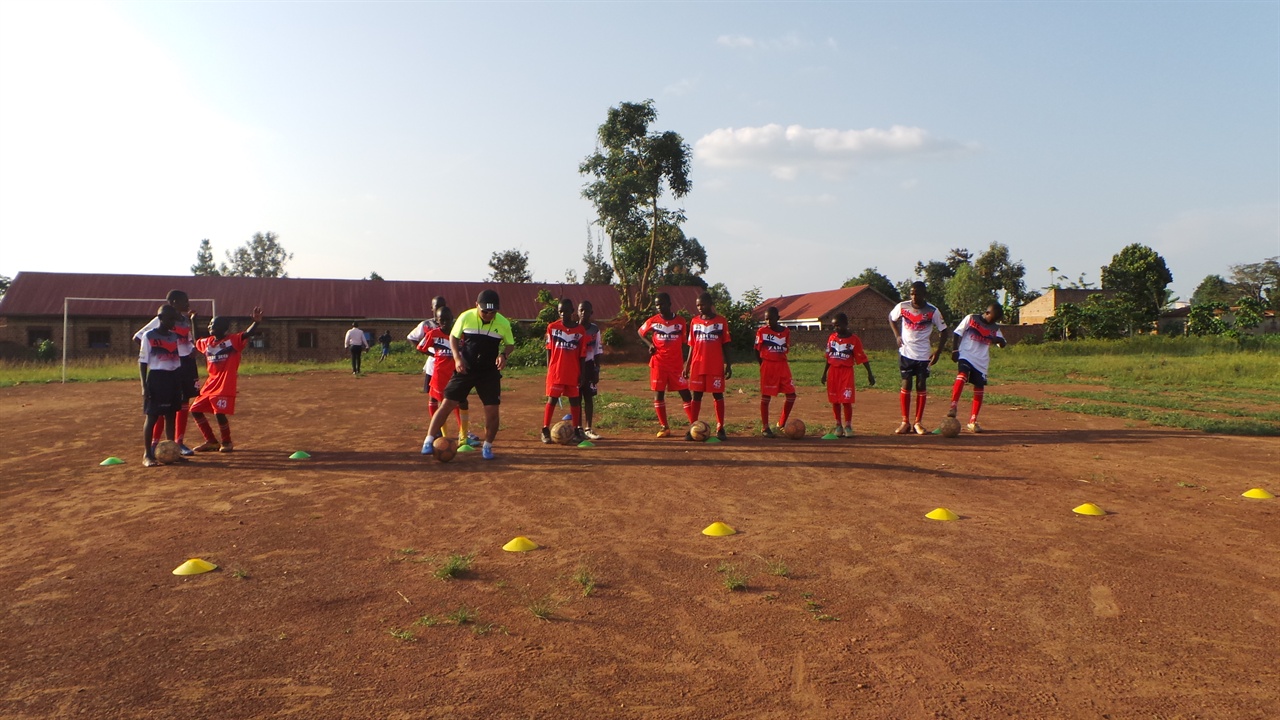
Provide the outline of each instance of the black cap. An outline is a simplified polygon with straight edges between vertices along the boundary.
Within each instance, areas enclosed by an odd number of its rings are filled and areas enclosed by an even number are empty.
[[[499,310],[499,296],[497,292],[493,290],[484,290],[477,296],[477,305],[480,310]]]

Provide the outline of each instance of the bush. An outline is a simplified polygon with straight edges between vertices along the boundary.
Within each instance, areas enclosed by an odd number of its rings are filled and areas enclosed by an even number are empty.
[[[517,341],[515,348],[508,357],[507,365],[511,367],[537,367],[546,365],[546,353],[545,344],[542,338]]]
[[[40,342],[36,349],[36,358],[41,361],[48,362],[54,361],[58,358],[59,352],[56,346],[51,340],[45,339]]]
[[[618,348],[622,343],[622,337],[615,328],[610,327],[604,330],[602,336],[602,342],[604,346],[611,348]]]

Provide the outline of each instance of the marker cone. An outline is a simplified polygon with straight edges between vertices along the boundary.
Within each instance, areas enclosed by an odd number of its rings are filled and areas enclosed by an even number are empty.
[[[1097,505],[1092,503],[1085,503],[1074,508],[1072,511],[1078,514],[1092,516],[1104,516],[1108,513]]]
[[[1255,499],[1271,499],[1275,497],[1275,495],[1262,488],[1254,488],[1242,493],[1242,496]]]
[[[718,521],[713,523],[702,530],[702,534],[709,536],[726,536],[736,534],[737,531],[723,522]]]
[[[119,465],[124,463],[124,461],[117,457],[111,456],[102,461],[99,465],[102,466],[108,466]]]
[[[502,546],[503,551],[516,552],[525,552],[533,550],[539,547],[536,543],[523,536],[517,536]]]
[[[289,459],[308,459],[312,456],[310,454],[304,451],[299,450],[290,455]]]
[[[926,514],[925,518],[942,521],[952,521],[960,519],[958,515],[946,508],[940,507]]]
[[[183,563],[172,571],[173,574],[183,576],[201,574],[217,569],[217,566],[202,559],[198,558],[192,558]]]

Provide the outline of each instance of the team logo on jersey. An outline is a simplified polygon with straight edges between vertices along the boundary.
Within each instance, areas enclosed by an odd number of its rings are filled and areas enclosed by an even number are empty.
[[[582,333],[571,333],[556,329],[556,330],[549,331],[554,345],[557,349],[566,350],[577,350],[583,337]]]
[[[680,323],[669,324],[657,323],[650,326],[654,333],[655,339],[664,342],[680,341],[684,326]]]
[[[842,343],[833,341],[829,343],[828,350],[829,354],[832,358],[841,360],[848,359],[853,356],[854,347],[852,343]]]
[[[696,341],[701,342],[719,342],[723,335],[725,328],[724,323],[717,323],[713,324],[701,324],[693,326],[693,334]]]
[[[987,328],[977,322],[970,320],[966,329],[966,335],[971,339],[982,344],[989,345],[995,341],[997,330]]]
[[[453,355],[451,346],[447,338],[437,337],[433,341],[433,345],[435,352],[436,358],[452,358]]]
[[[218,344],[207,347],[205,353],[207,362],[215,364],[225,363],[231,356],[234,350],[229,340],[225,340]]]
[[[779,354],[787,352],[787,338],[782,335],[767,332],[761,334],[760,338],[763,351],[770,353],[777,353]]]
[[[910,329],[915,330],[924,330],[930,327],[934,314],[934,310],[927,310],[923,312],[917,313],[910,310],[902,310],[902,317]]]

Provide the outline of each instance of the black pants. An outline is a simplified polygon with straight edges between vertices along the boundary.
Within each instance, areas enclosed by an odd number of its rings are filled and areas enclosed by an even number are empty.
[[[361,369],[361,362],[364,346],[356,346],[354,345],[350,347],[351,355],[351,362],[353,373],[359,373]]]

